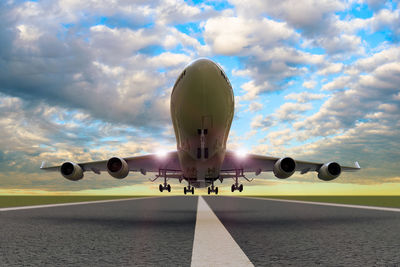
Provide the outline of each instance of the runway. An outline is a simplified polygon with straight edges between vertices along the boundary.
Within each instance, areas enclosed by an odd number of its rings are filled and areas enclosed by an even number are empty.
[[[0,211],[0,266],[19,266],[23,265],[40,266],[70,265],[79,266],[218,266],[222,260],[232,260],[230,266],[285,266],[289,265],[300,266],[367,266],[376,265],[395,266],[400,263],[400,212],[319,205],[248,198],[213,196],[196,197],[187,196],[148,198],[77,205],[68,205],[30,209]]]

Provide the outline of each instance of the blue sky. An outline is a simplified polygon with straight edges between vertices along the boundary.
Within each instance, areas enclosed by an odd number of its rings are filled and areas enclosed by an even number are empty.
[[[158,184],[150,184],[146,178],[133,174],[123,181],[117,181],[106,175],[96,176],[89,174],[77,184],[64,180],[58,174],[43,174],[37,169],[43,159],[57,164],[66,160],[81,161],[107,159],[115,155],[123,157],[153,152],[162,149],[175,150],[175,141],[169,114],[169,97],[174,82],[182,69],[193,60],[200,57],[210,58],[223,67],[234,88],[236,107],[228,148],[275,156],[287,155],[297,159],[320,161],[337,161],[350,166],[357,159],[363,167],[363,172],[343,176],[331,183],[321,183],[314,175],[296,176],[286,181],[277,181],[269,173],[252,183],[249,192],[284,193],[382,193],[398,194],[400,190],[400,144],[399,118],[400,96],[400,10],[397,1],[356,0],[352,1],[238,1],[139,1],[135,3],[127,1],[14,1],[0,3],[0,126],[0,193],[19,192],[114,192],[153,192]]]

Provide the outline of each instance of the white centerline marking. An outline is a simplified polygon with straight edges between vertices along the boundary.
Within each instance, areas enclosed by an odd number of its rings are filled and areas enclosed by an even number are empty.
[[[277,199],[269,198],[249,197],[238,197],[241,198],[253,199],[264,200],[293,203],[306,204],[319,205],[328,206],[343,207],[350,208],[365,209],[374,210],[389,211],[396,212],[400,212],[400,208],[381,207],[375,206],[356,205],[346,204],[331,203],[325,202],[319,202],[305,201],[295,200]]]
[[[28,209],[45,208],[56,207],[65,206],[80,205],[91,204],[104,203],[111,202],[124,201],[142,199],[157,198],[159,197],[140,197],[136,198],[126,198],[122,199],[104,200],[93,201],[77,202],[62,203],[56,204],[35,205],[27,206],[12,207],[6,208],[0,208],[0,212],[4,211],[23,210]]]
[[[198,202],[197,214],[194,239],[191,265],[192,267],[203,266],[254,266],[235,241],[214,213],[203,198],[199,195]]]

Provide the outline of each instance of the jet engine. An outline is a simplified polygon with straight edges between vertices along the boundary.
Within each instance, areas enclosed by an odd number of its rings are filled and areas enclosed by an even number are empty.
[[[338,177],[341,173],[341,167],[338,163],[334,162],[330,162],[322,165],[320,169],[318,171],[318,178],[325,181],[330,181]]]
[[[73,181],[77,181],[83,178],[83,171],[81,167],[77,164],[72,162],[66,162],[62,164],[60,169],[62,176],[69,180]]]
[[[129,168],[127,163],[124,159],[117,157],[113,157],[109,159],[107,163],[107,170],[109,174],[113,177],[118,179],[122,179],[126,177],[127,176],[129,172]]]
[[[296,168],[296,164],[294,160],[293,159],[289,157],[279,159],[274,165],[273,170],[274,175],[278,178],[283,179],[290,177],[294,172]]]

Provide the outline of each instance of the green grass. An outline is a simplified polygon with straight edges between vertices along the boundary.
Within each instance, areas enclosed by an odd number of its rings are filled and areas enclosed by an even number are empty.
[[[292,200],[319,202],[338,203],[342,204],[363,205],[369,206],[392,207],[400,208],[400,196],[256,196],[259,197],[272,198]]]
[[[33,205],[56,204],[61,203],[80,202],[87,201],[108,200],[117,199],[130,198],[141,197],[139,196],[19,196],[5,195],[0,197],[0,208],[8,207],[27,206]]]

